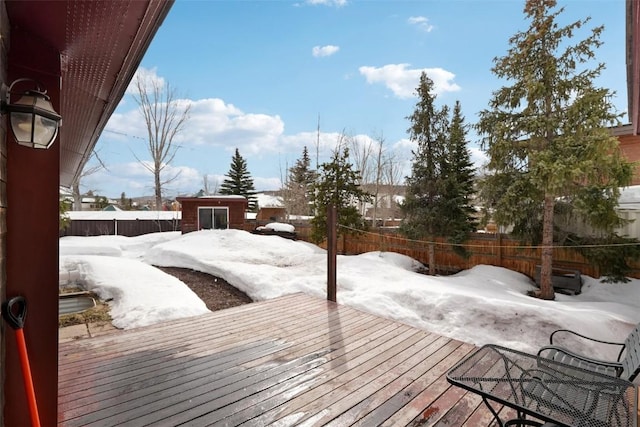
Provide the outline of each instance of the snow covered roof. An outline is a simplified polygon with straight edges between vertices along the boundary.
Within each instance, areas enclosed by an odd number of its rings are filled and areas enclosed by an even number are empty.
[[[67,214],[71,220],[168,220],[181,219],[182,211],[68,211]]]
[[[636,205],[640,204],[640,184],[635,186],[631,186],[621,189],[621,193],[618,202],[620,208],[627,208],[629,207],[624,205]]]
[[[280,208],[284,207],[284,204],[282,198],[283,197],[270,195],[262,193],[258,193],[260,194],[256,194],[257,201],[259,208],[270,208],[268,207]]]
[[[176,200],[181,201],[179,200],[190,199],[247,199],[243,196],[239,195],[210,195],[208,196],[204,195],[206,196],[192,197],[177,197]]]

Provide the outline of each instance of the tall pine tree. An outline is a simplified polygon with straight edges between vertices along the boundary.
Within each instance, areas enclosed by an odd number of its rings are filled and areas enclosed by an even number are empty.
[[[321,164],[318,179],[314,186],[313,204],[315,215],[311,222],[311,239],[316,242],[320,242],[327,236],[327,210],[329,206],[337,206],[338,225],[343,226],[338,228],[337,235],[367,229],[367,225],[364,218],[360,213],[357,207],[358,202],[370,201],[370,195],[363,191],[360,186],[361,182],[361,176],[359,171],[353,169],[353,165],[349,161],[349,151],[346,146],[340,152],[340,146],[334,153],[330,162]]]
[[[595,57],[595,49],[601,45],[602,26],[591,29],[587,37],[571,45],[571,40],[588,23],[588,18],[561,27],[556,20],[564,9],[556,9],[556,0],[526,0],[524,12],[531,25],[526,32],[517,32],[510,40],[510,48],[504,57],[494,59],[493,74],[510,84],[494,92],[488,109],[481,112],[478,129],[483,136],[482,144],[488,155],[490,176],[483,181],[494,190],[484,191],[491,196],[494,206],[496,224],[514,227],[514,233],[533,240],[538,229],[541,235],[541,284],[536,296],[545,299],[554,299],[554,292],[551,282],[554,233],[554,213],[558,200],[572,200],[571,207],[576,215],[597,228],[610,232],[620,221],[614,210],[619,196],[619,188],[629,184],[633,168],[622,156],[616,139],[606,127],[617,122],[609,90],[593,86],[604,65],[591,63]]]
[[[470,152],[467,146],[468,142],[466,138],[467,130],[461,110],[460,102],[456,100],[449,130],[447,147],[448,155],[444,177],[446,181],[445,198],[447,217],[448,221],[441,235],[446,237],[450,243],[461,244],[468,239],[470,233],[477,230],[477,221],[473,204],[475,173]],[[461,246],[455,245],[454,250],[462,255],[466,253]]]
[[[449,126],[447,108],[437,109],[434,104],[433,81],[423,72],[420,78],[420,83],[416,90],[418,101],[412,115],[408,117],[411,125],[408,131],[410,140],[416,143],[417,147],[413,154],[412,173],[406,180],[406,195],[401,207],[405,217],[400,227],[400,231],[411,239],[425,239],[429,241],[428,248],[428,261],[430,274],[435,274],[435,238],[442,235],[446,229],[448,220],[448,201],[444,196],[446,192],[448,183],[447,179],[448,163],[447,136]]]
[[[253,181],[247,167],[247,163],[236,148],[230,167],[230,169],[220,187],[219,193],[223,195],[241,195],[248,199],[250,210],[255,210],[257,201],[255,195],[256,194]]]

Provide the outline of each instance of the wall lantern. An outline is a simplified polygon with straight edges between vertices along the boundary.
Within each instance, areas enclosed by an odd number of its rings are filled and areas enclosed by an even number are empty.
[[[8,88],[3,84],[1,110],[2,114],[9,114],[11,128],[17,143],[24,146],[35,148],[48,149],[54,142],[58,132],[61,116],[55,112],[48,96],[37,81],[23,77],[14,81]],[[13,92],[14,85],[21,82],[31,82],[36,88],[20,92]],[[12,94],[20,97],[12,103],[11,99]]]

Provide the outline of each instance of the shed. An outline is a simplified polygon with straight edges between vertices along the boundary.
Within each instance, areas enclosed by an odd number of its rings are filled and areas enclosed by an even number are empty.
[[[280,222],[284,222],[286,218],[286,209],[283,207],[261,207],[257,214],[256,220],[261,221],[267,221],[271,222],[275,221]]]
[[[205,229],[225,229],[229,228],[240,229],[244,229],[245,217],[245,212],[248,208],[248,201],[244,196],[232,195],[228,196],[181,197],[175,199],[182,205],[182,213],[181,230],[183,234],[194,231]]]

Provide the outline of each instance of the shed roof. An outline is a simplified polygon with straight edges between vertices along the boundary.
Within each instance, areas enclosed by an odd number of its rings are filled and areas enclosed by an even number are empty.
[[[238,201],[248,201],[244,196],[236,195],[216,195],[214,196],[190,197],[176,197],[176,201],[183,202],[185,201],[190,202],[203,201],[201,200],[214,201],[216,200],[225,201],[233,200]]]
[[[108,211],[102,210],[100,211],[68,211],[67,214],[71,220],[177,220],[181,219],[182,211],[114,211],[116,210]]]

